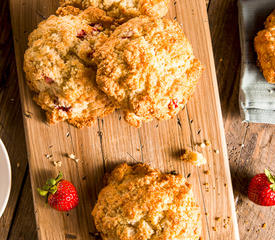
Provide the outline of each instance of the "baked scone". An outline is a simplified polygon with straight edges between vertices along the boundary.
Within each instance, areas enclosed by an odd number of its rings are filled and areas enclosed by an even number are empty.
[[[60,0],[60,6],[64,6],[71,5],[79,7],[84,9],[90,6],[99,8],[105,10],[109,16],[121,19],[127,19],[142,15],[161,17],[165,16],[167,14],[170,0]]]
[[[167,19],[154,18],[143,16],[132,19],[116,28],[109,38],[95,51],[94,56],[98,68],[96,80],[100,88],[117,104],[119,104],[125,113],[125,119],[133,126],[139,127],[143,121],[149,121],[155,118],[159,120],[168,119],[176,115],[184,106],[194,91],[196,85],[202,71],[202,66],[198,59],[194,57],[191,45],[188,41],[178,23]]]
[[[105,11],[91,7],[83,11],[73,7],[67,7],[58,9],[59,16],[52,15],[46,20],[40,23],[37,28],[29,36],[28,48],[25,53],[24,58],[24,68],[28,85],[35,93],[34,99],[46,112],[48,123],[54,123],[66,120],[71,124],[77,127],[89,126],[97,117],[101,117],[111,112],[115,109],[114,105],[108,98],[97,86],[95,79],[95,66],[93,58],[94,48],[103,43],[109,35],[113,28],[113,19],[105,14]]]
[[[186,240],[196,240],[200,239],[201,233],[201,216],[199,207],[194,199],[190,185],[183,176],[179,175],[165,174],[153,169],[145,164],[139,164],[132,166],[126,164],[122,164],[115,169],[108,178],[108,185],[102,189],[98,196],[98,200],[92,212],[96,228],[100,233],[103,240]]]
[[[265,23],[265,29],[259,32],[258,33],[254,40],[254,44],[258,57],[258,63],[260,67],[267,82],[275,84],[275,10],[273,10],[273,11],[268,17]]]

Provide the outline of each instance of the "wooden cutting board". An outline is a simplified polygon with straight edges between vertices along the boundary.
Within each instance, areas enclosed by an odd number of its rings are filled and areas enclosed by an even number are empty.
[[[182,26],[194,49],[195,54],[205,66],[205,70],[194,95],[182,112],[175,119],[160,122],[156,121],[145,124],[139,129],[133,128],[124,121],[121,112],[117,111],[103,119],[99,119],[92,127],[79,130],[65,123],[50,126],[45,123],[45,117],[43,111],[33,102],[31,93],[26,85],[22,68],[24,52],[26,48],[28,34],[45,18],[54,13],[58,5],[57,0],[10,0],[10,6],[18,73],[23,114],[26,137],[36,219],[38,235],[40,240],[79,239],[94,239],[93,234],[95,230],[91,214],[98,193],[103,185],[102,180],[104,172],[112,170],[117,164],[125,161],[129,163],[144,162],[165,172],[174,170],[186,176],[193,186],[194,193],[200,204],[203,218],[203,239],[232,240],[239,239],[229,167],[219,98],[206,7],[204,0],[172,0],[169,12],[169,17],[178,21]],[[75,184],[80,196],[80,204],[76,209],[68,213],[60,213],[48,207],[36,191],[37,187],[42,185],[49,176],[55,176],[61,170],[66,178]],[[183,149],[191,147],[202,152],[207,159],[207,164],[201,167],[197,167],[179,160],[179,156]],[[211,146],[203,148],[194,145],[205,140],[210,140]],[[81,160],[77,163],[65,156],[72,153]],[[53,166],[52,161],[62,161],[62,167],[58,168]]]

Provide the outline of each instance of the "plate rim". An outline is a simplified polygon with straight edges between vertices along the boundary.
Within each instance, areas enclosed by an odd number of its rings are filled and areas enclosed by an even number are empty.
[[[4,161],[6,162],[8,173],[8,187],[6,196],[4,197],[4,201],[2,206],[0,206],[0,218],[1,218],[7,205],[9,199],[11,188],[11,183],[12,179],[11,174],[12,176],[10,161],[8,153],[2,140],[0,138],[0,151],[3,155],[4,157]]]

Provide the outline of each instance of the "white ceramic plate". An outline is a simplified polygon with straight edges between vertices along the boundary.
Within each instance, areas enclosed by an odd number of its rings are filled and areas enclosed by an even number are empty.
[[[8,154],[5,147],[3,143],[0,138],[0,217],[1,217],[6,207],[8,200],[10,192],[11,186],[11,170],[10,163],[9,159]]]

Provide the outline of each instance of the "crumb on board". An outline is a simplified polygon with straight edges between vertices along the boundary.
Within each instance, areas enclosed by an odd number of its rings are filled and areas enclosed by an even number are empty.
[[[51,154],[45,154],[45,157],[48,159],[52,158],[54,156]]]
[[[17,162],[16,167],[19,168],[20,168],[20,164],[21,163]]]
[[[216,231],[217,230],[215,226],[213,226],[212,229],[214,231]]]
[[[219,150],[215,149],[214,148],[214,153],[219,154]]]
[[[183,154],[182,154],[180,158],[181,160],[191,162],[193,165],[198,166],[202,165],[207,163],[206,159],[204,157],[201,153],[194,151],[192,151],[185,149]]]
[[[72,152],[71,154],[67,154],[67,156],[68,158],[74,160],[77,164],[79,161],[78,157],[77,159],[76,157]]]
[[[53,165],[56,167],[61,167],[62,166],[62,162],[60,161],[52,161]]]
[[[260,226],[263,228],[266,228],[266,223],[264,223]]]
[[[205,148],[206,146],[207,145],[203,142],[196,145],[200,146],[198,147]]]
[[[203,173],[207,175],[211,174],[210,173],[210,171],[208,170],[204,170]]]

